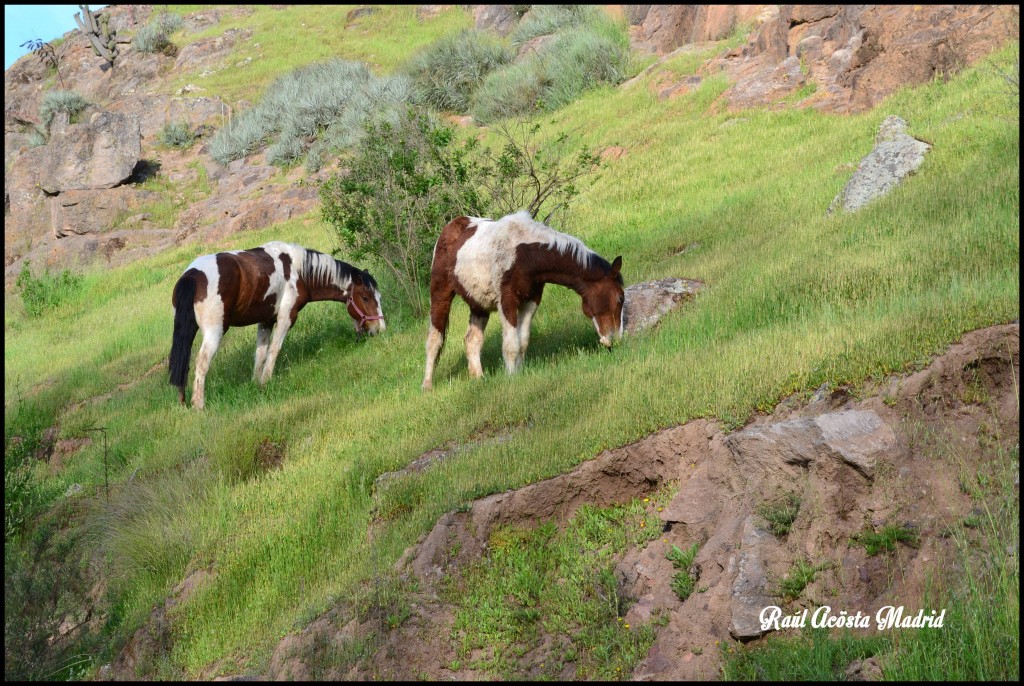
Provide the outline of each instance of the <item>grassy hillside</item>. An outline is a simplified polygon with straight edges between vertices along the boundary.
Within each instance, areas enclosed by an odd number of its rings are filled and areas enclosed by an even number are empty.
[[[176,629],[163,675],[198,676],[216,662],[219,670],[260,669],[283,634],[303,625],[336,601],[357,598],[444,512],[474,498],[550,477],[608,448],[629,443],[654,430],[698,417],[716,417],[732,427],[790,394],[912,368],[971,329],[1019,317],[1019,128],[991,69],[980,65],[953,79],[898,93],[870,113],[845,117],[798,110],[723,112],[715,98],[728,86],[724,77],[708,78],[694,93],[662,102],[644,88],[598,90],[540,121],[549,133],[570,129],[588,146],[625,146],[625,158],[605,164],[598,182],[582,193],[574,232],[606,258],[622,254],[627,284],[668,275],[700,279],[708,286],[686,310],[608,353],[601,349],[574,293],[550,286],[536,318],[524,373],[508,379],[502,370],[498,324],[491,323],[483,351],[484,381],[469,380],[461,339],[469,312],[459,301],[430,394],[421,393],[426,322],[407,315],[393,297],[399,291],[382,278],[387,335],[358,343],[343,309],[327,302],[308,306],[285,342],[273,379],[264,390],[251,381],[255,329],[229,331],[208,375],[205,413],[181,408],[162,368],[145,374],[167,358],[172,322],[170,291],[181,270],[198,254],[282,239],[324,250],[333,247],[327,228],[313,215],[213,245],[188,245],[121,269],[92,271],[64,305],[41,318],[27,318],[17,297],[5,297],[5,435],[35,436],[59,420],[61,437],[77,436],[93,425],[108,429],[110,495],[106,504],[103,446],[98,440],[74,454],[60,471],[35,462],[31,491],[42,504],[60,501],[71,484],[83,485],[78,521],[108,569],[109,642],[91,664],[103,665],[190,570],[207,569],[214,575],[170,614]],[[893,112],[907,119],[911,133],[934,144],[919,172],[885,198],[852,216],[825,217],[826,207],[872,144],[879,122]],[[430,450],[508,429],[508,442],[485,442],[417,476],[373,493],[374,479]],[[285,64],[257,76],[222,72],[206,91],[250,98],[296,59],[281,52]],[[398,58],[385,52],[395,29],[379,14],[363,24],[390,28],[345,55],[392,67]],[[261,444],[285,455],[280,470],[260,466]],[[269,55],[277,27],[270,22],[253,36]],[[459,29],[466,17],[453,13],[437,31]],[[368,544],[371,508],[381,521]]]

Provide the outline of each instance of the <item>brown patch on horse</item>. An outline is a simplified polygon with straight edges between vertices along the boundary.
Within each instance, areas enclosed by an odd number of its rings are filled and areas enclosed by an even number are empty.
[[[435,248],[431,277],[430,291],[431,295],[431,322],[435,328],[442,331],[446,329],[450,303],[454,293],[460,295],[474,312],[485,312],[486,310],[470,296],[455,276],[454,272],[458,251],[475,233],[477,228],[468,217],[463,216],[452,220],[442,229]]]
[[[208,279],[205,273],[197,269],[193,268],[185,271],[179,281],[188,277],[192,278],[195,283],[195,293],[193,303],[203,302],[207,298]],[[172,307],[177,307],[177,287],[172,292]]]
[[[274,260],[262,247],[235,253],[218,253],[216,257],[219,276],[218,291],[224,304],[225,326],[245,326],[260,323],[272,323],[276,321],[274,296],[266,297],[270,284],[270,278],[275,269]]]
[[[291,261],[291,257],[286,253],[282,253],[278,256],[282,264],[284,281],[290,281]]]

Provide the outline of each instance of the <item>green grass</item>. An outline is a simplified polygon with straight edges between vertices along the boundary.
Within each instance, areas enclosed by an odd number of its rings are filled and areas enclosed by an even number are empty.
[[[581,507],[561,532],[553,523],[543,523],[533,530],[513,527],[498,528],[490,535],[488,556],[450,584],[443,597],[457,607],[453,632],[459,656],[470,668],[479,669],[500,678],[512,678],[517,674],[515,658],[521,646],[534,646],[543,634],[568,638],[568,644],[552,643],[556,648],[543,659],[542,678],[557,678],[568,661],[576,664],[576,679],[616,679],[628,674],[654,641],[654,630],[649,626],[631,626],[624,621],[625,599],[619,598],[614,570],[615,556],[631,545],[641,545],[659,536],[658,528],[645,526],[644,503],[635,499],[627,505],[608,508]],[[467,660],[475,649],[491,649],[483,659]]]
[[[881,552],[891,552],[895,550],[897,542],[902,542],[915,547],[918,542],[918,536],[912,531],[904,527],[892,525],[887,525],[879,531],[866,530],[853,537],[851,541],[864,547],[869,556],[874,556]]]
[[[793,492],[775,501],[762,503],[757,509],[757,514],[764,518],[767,523],[769,532],[778,537],[787,535],[791,529],[793,523],[798,515],[801,503],[798,495]]]
[[[671,586],[681,601],[685,601],[693,592],[697,578],[689,571],[699,551],[699,544],[695,543],[685,551],[673,545],[666,556],[678,571],[673,576]]]
[[[786,601],[794,600],[800,597],[806,587],[815,580],[816,574],[824,567],[812,565],[804,560],[796,560],[787,573],[779,582],[778,594]]]
[[[180,408],[163,371],[141,377],[169,353],[172,284],[197,254],[282,239],[329,251],[328,228],[314,219],[298,219],[209,245],[188,244],[119,269],[87,271],[81,289],[60,308],[30,321],[15,298],[5,298],[5,438],[59,421],[63,438],[96,423],[109,429],[112,490],[126,505],[102,522],[113,543],[96,546],[111,571],[107,650],[95,654],[96,666],[108,660],[191,567],[214,568],[216,575],[170,613],[176,629],[169,662],[191,678],[227,655],[243,658],[254,671],[265,665],[277,640],[294,625],[354,593],[392,564],[442,513],[470,500],[563,473],[604,449],[626,444],[658,429],[700,417],[717,417],[729,429],[794,392],[913,369],[970,330],[1019,317],[1019,129],[998,111],[999,77],[979,67],[950,80],[898,93],[870,113],[838,118],[812,110],[746,111],[741,120],[713,106],[728,81],[716,76],[681,98],[660,102],[643,87],[622,91],[603,86],[540,121],[548,132],[573,129],[591,146],[622,145],[630,154],[604,167],[596,184],[582,191],[574,232],[605,257],[623,254],[626,283],[672,275],[700,279],[708,285],[683,311],[609,353],[601,350],[573,292],[549,287],[535,321],[524,371],[507,379],[493,322],[483,347],[484,381],[469,380],[461,340],[468,309],[457,302],[431,394],[420,393],[426,323],[402,310],[393,284],[380,278],[389,329],[383,337],[357,343],[347,316],[331,302],[306,307],[285,342],[274,378],[264,389],[251,382],[254,330],[228,331],[207,378],[206,412]],[[934,145],[920,171],[886,197],[852,215],[825,217],[827,205],[849,176],[834,169],[869,152],[882,117],[896,111]],[[102,510],[103,452],[95,442],[70,458],[61,472],[30,461],[31,477],[52,502],[74,482]],[[512,432],[509,441],[480,443],[423,472],[383,487],[378,504],[389,516],[367,543],[374,477],[406,465],[425,451],[505,428]],[[323,46],[311,47],[317,12],[337,25],[344,9],[309,8],[308,33],[292,34],[267,23],[255,39],[286,41],[299,55],[321,60]],[[232,97],[252,97],[282,69],[217,77]],[[283,467],[263,472],[246,467],[265,435],[289,447]],[[176,480],[174,494],[151,513],[128,502],[134,490]],[[415,39],[374,60],[390,65],[434,28],[407,25]],[[346,54],[351,58],[372,44],[358,32],[331,32],[362,43]],[[362,22],[387,21],[412,9],[391,8]],[[275,11],[262,6],[242,22],[258,24]],[[147,558],[129,554],[133,540],[149,545]]]
[[[356,5],[314,6],[294,6],[279,11],[265,5],[253,5],[253,14],[236,17],[224,11],[221,21],[204,31],[189,35],[189,41],[220,35],[229,28],[251,29],[253,36],[245,41],[238,41],[222,67],[205,77],[199,76],[207,67],[179,73],[167,83],[165,91],[171,94],[188,83],[194,83],[232,103],[245,99],[251,102],[259,98],[274,80],[298,67],[335,58],[367,62],[376,74],[391,74],[416,51],[457,30],[470,27],[472,21],[469,12],[457,7],[447,10],[435,19],[423,22],[417,19],[414,5],[378,7],[379,12],[358,19],[351,28],[345,28],[346,16]],[[250,56],[253,61],[244,64]]]

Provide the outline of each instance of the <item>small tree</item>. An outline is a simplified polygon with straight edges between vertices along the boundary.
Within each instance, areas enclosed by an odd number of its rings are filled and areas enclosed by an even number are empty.
[[[21,44],[21,47],[30,49],[43,63],[48,65],[55,69],[61,84],[62,90],[65,86],[59,68],[59,59],[54,48],[50,43],[44,42],[40,39],[33,39]]]
[[[496,129],[501,148],[494,152],[472,137],[457,143],[455,129],[411,110],[400,117],[397,124],[370,122],[359,146],[347,161],[348,170],[329,179],[320,187],[324,219],[333,226],[340,244],[355,259],[372,257],[380,261],[394,277],[418,317],[425,311],[423,287],[428,282],[433,248],[441,228],[458,215],[499,217],[525,208],[543,222],[565,218],[570,203],[578,194],[577,181],[595,171],[599,158],[583,148],[574,153],[567,133],[544,145],[538,142],[539,125],[508,123]]]

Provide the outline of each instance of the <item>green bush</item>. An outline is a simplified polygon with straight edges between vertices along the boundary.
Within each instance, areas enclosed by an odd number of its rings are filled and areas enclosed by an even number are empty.
[[[165,50],[172,44],[169,36],[182,27],[183,21],[179,15],[163,12],[158,14],[147,24],[139,29],[132,41],[133,48],[144,53],[154,53]]]
[[[69,90],[51,90],[44,94],[41,101],[39,112],[43,126],[48,130],[57,112],[66,112],[70,119],[86,108],[90,104],[78,92]]]
[[[598,11],[587,24],[574,24],[554,34],[554,38],[536,53],[515,64],[491,72],[473,98],[472,114],[481,122],[490,122],[512,116],[527,115],[535,111],[552,111],[573,101],[585,91],[601,84],[619,84],[627,78],[630,68],[629,37],[615,22]]]
[[[38,316],[64,302],[78,290],[82,282],[82,277],[71,273],[66,269],[58,275],[45,271],[38,277],[33,276],[30,270],[29,261],[26,260],[18,277],[15,284],[22,298],[26,312],[31,316]]]
[[[196,139],[196,135],[191,129],[187,121],[180,122],[169,122],[162,127],[157,133],[157,137],[162,145],[172,148],[186,149],[192,146]]]
[[[472,94],[482,83],[487,74],[500,66],[511,63],[516,54],[505,43],[488,33],[472,30],[468,30],[438,40],[415,57],[408,68],[417,102],[441,110],[468,111]]]
[[[535,5],[525,15],[513,32],[511,38],[513,46],[517,48],[536,37],[552,34],[568,27],[579,26],[587,26],[601,22],[604,18],[603,12],[598,7],[591,5]]]
[[[364,132],[364,122],[369,118],[396,123],[400,109],[411,99],[411,83],[405,76],[375,77],[365,64],[336,59],[296,69],[276,80],[260,103],[238,116],[230,126],[220,130],[211,142],[211,154],[221,165],[257,152],[268,146],[266,158],[269,163],[288,164],[298,161],[307,152],[315,150],[319,165],[326,154],[348,148],[357,142]]]

